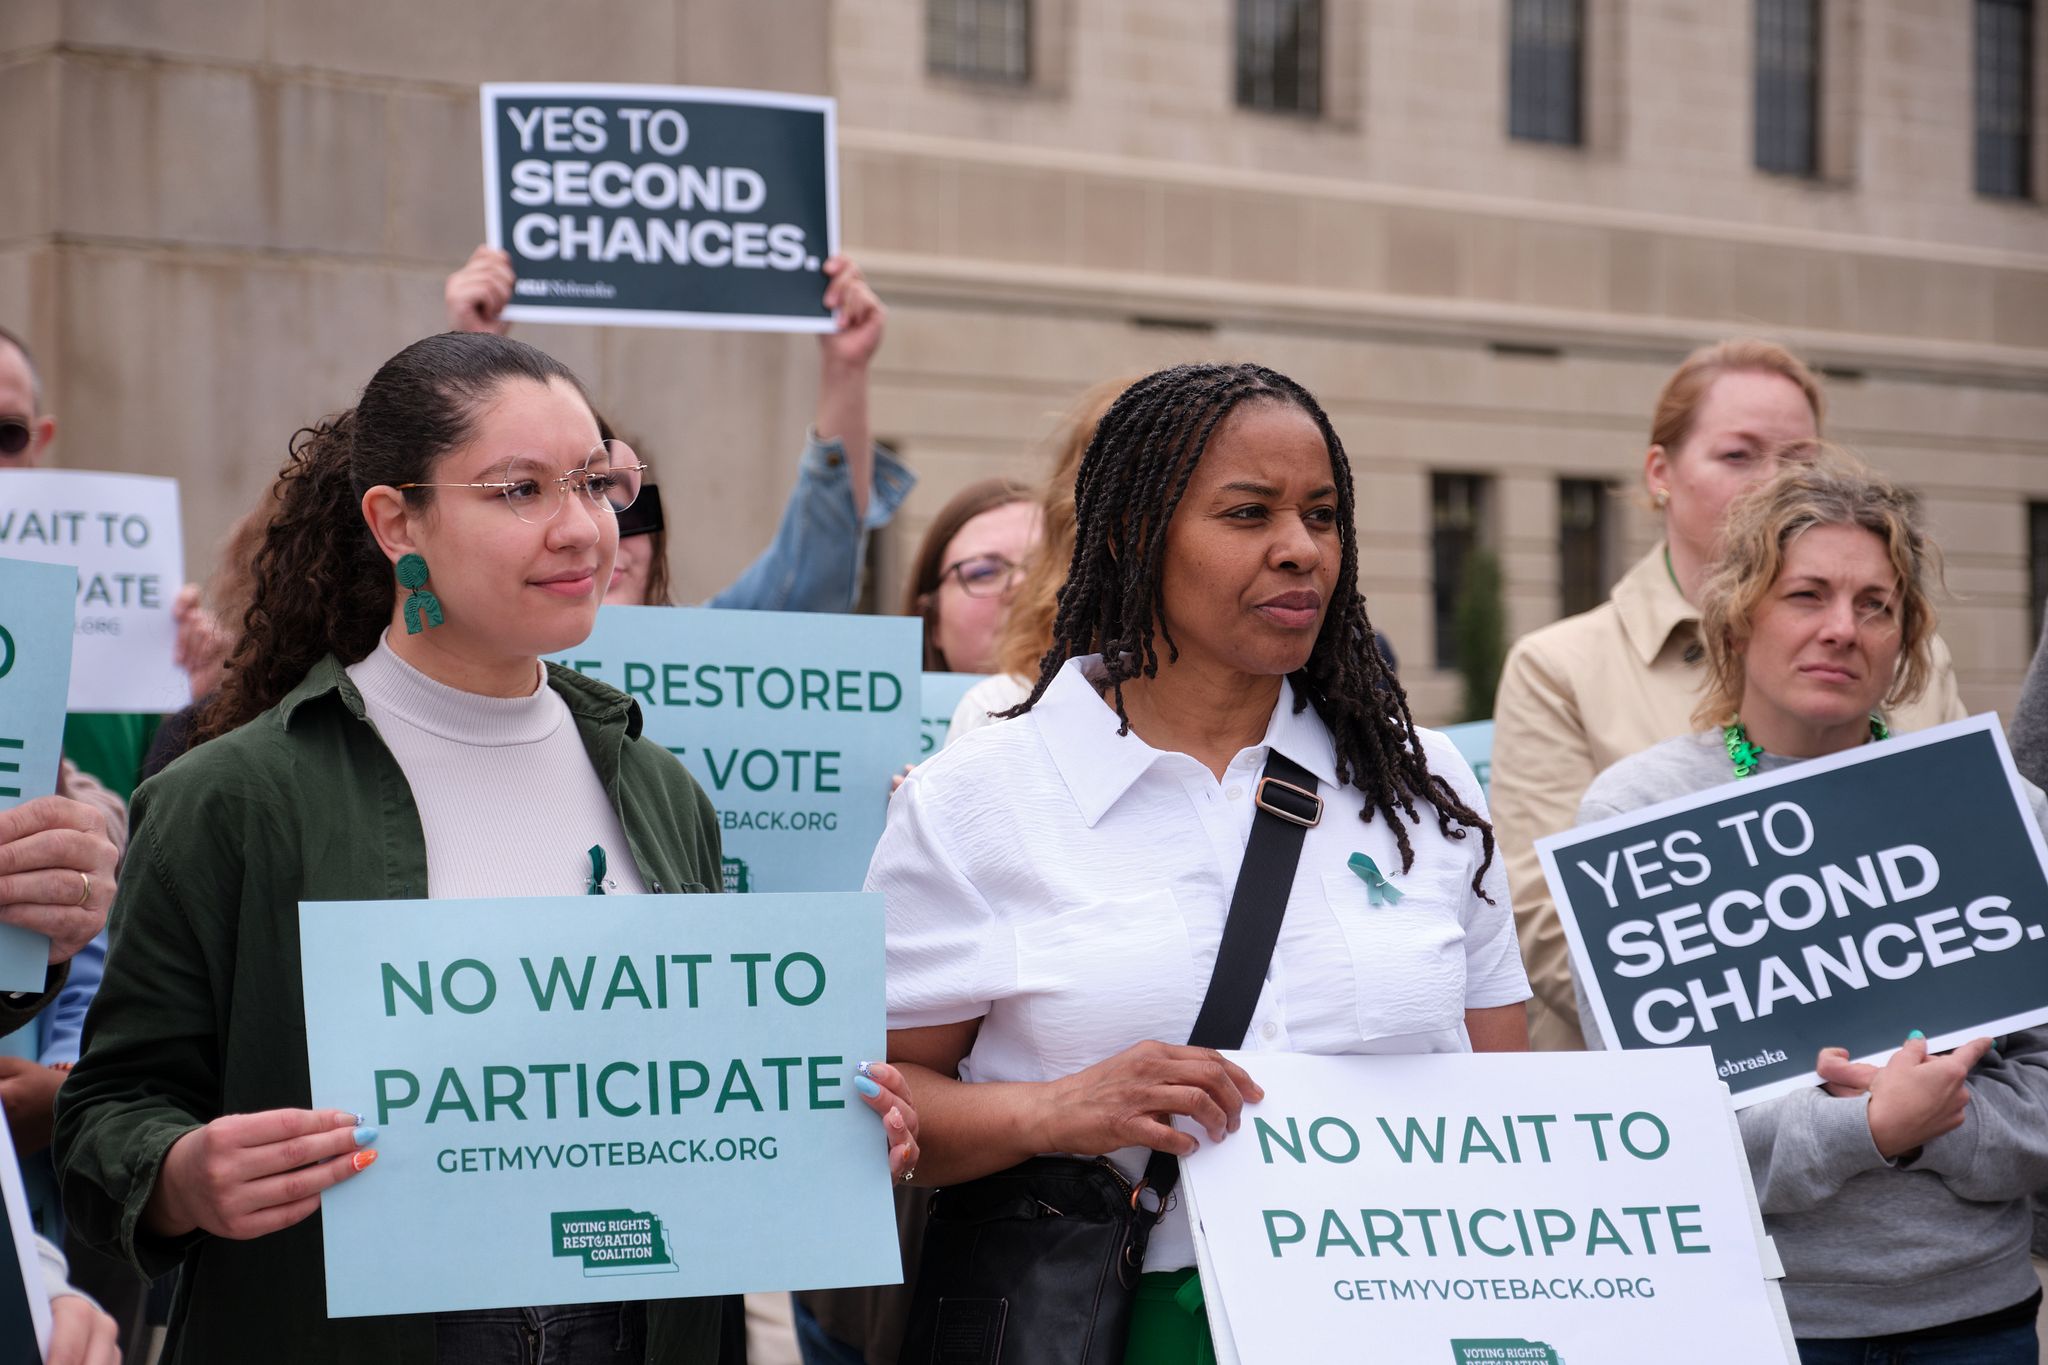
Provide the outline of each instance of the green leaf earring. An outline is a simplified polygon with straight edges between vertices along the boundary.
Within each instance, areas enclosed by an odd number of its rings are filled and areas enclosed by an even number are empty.
[[[441,626],[444,622],[444,612],[438,597],[426,588],[429,567],[423,557],[416,553],[407,553],[396,562],[397,582],[411,591],[404,603],[404,617],[408,635],[417,635],[429,626]]]

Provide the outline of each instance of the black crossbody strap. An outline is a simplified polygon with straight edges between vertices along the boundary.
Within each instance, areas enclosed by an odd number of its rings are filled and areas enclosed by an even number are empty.
[[[1230,1049],[1240,1048],[1256,1008],[1282,924],[1307,829],[1320,821],[1322,805],[1315,776],[1276,750],[1271,750],[1255,796],[1258,806],[1234,891],[1211,978],[1189,1040],[1191,1046]],[[1145,1186],[1157,1200],[1144,1201],[1151,1209],[1161,1212],[1179,1177],[1178,1159],[1169,1153],[1154,1152],[1145,1171]]]

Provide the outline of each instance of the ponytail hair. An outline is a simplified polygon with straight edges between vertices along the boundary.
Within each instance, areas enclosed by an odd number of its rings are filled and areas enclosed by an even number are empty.
[[[505,382],[522,379],[543,385],[560,380],[588,399],[579,381],[565,365],[524,342],[485,333],[445,333],[415,342],[384,363],[366,386],[355,408],[295,432],[288,446],[288,458],[270,492],[270,518],[253,560],[247,610],[221,687],[199,718],[196,734],[200,741],[229,732],[277,704],[328,654],[348,665],[368,656],[390,621],[396,589],[391,565],[369,530],[361,511],[362,498],[372,487],[431,482],[434,463],[470,438],[478,414]],[[425,506],[433,490],[409,488],[403,495],[412,506]]]

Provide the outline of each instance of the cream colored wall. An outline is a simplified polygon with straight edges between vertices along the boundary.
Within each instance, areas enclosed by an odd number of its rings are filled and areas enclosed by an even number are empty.
[[[1372,611],[1398,643],[1422,716],[1443,719],[1456,704],[1456,680],[1430,670],[1428,472],[1490,472],[1516,630],[1556,614],[1555,478],[1635,476],[1650,399],[1669,365],[1698,341],[1761,330],[1862,379],[1832,384],[1834,431],[1918,486],[1951,554],[1947,626],[1973,706],[2009,706],[2026,659],[2026,500],[2048,498],[2048,213],[1971,193],[1968,11],[1945,0],[1828,0],[1827,180],[1810,184],[1751,170],[1748,7],[1711,0],[1589,0],[1588,147],[1568,150],[1506,139],[1503,0],[1330,0],[1331,116],[1313,124],[1231,108],[1229,0],[1038,0],[1040,81],[1020,93],[926,75],[919,0],[443,0],[209,0],[14,0],[1,34],[0,217],[0,321],[26,328],[42,354],[69,464],[173,472],[185,479],[193,565],[263,484],[294,427],[344,403],[388,353],[440,323],[439,282],[482,234],[474,85],[486,79],[676,81],[826,91],[840,98],[845,234],[894,310],[876,377],[875,430],[900,440],[925,480],[875,557],[880,601],[893,602],[915,536],[950,491],[989,472],[1030,472],[1058,411],[1096,379],[1194,357],[1254,358],[1297,374],[1326,399],[1355,456]],[[814,392],[814,342],[796,338],[533,327],[521,333],[579,368],[614,418],[665,462],[682,590],[713,591],[771,532]],[[1624,551],[1651,538],[1644,514],[1618,503]],[[1555,348],[1551,358],[1498,353],[1491,343]]]

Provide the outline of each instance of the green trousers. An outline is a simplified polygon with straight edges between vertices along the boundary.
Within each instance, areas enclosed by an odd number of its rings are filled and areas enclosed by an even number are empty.
[[[1144,1274],[1138,1285],[1124,1365],[1215,1365],[1216,1358],[1203,1305],[1202,1288],[1195,1268],[1180,1271]]]

